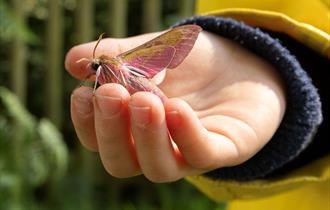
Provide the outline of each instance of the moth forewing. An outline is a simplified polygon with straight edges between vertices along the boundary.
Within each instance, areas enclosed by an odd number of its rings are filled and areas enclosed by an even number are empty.
[[[162,92],[155,84],[159,84],[165,77],[166,73],[165,68],[173,69],[182,62],[192,49],[197,38],[202,29],[196,25],[184,25],[172,29],[149,41],[135,48],[125,52],[115,57],[109,57],[105,55],[102,55],[96,58],[95,56],[97,47],[100,43],[103,33],[99,38],[92,52],[92,59],[87,59],[83,58],[77,61],[78,62],[89,60],[88,68],[96,73],[96,83],[102,84],[112,82],[121,84],[132,94],[138,91],[147,91],[157,94],[163,101],[166,97]],[[96,87],[95,83],[94,90]]]

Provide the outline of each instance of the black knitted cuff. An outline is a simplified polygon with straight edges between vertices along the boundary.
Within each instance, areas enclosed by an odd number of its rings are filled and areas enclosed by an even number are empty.
[[[216,179],[247,181],[265,177],[277,169],[282,167],[297,157],[311,142],[316,131],[322,120],[321,103],[318,93],[311,80],[307,74],[296,59],[286,48],[281,45],[280,41],[271,37],[257,28],[253,28],[243,23],[231,19],[213,16],[198,16],[183,21],[175,25],[195,24],[201,26],[204,30],[218,34],[234,41],[266,60],[276,68],[286,85],[287,93],[287,105],[286,112],[280,126],[270,141],[257,154],[247,161],[240,165],[218,169],[207,173],[206,176]]]

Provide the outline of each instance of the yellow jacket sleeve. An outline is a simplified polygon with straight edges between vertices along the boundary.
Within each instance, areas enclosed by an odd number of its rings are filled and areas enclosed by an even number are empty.
[[[208,0],[209,1],[201,0],[197,2],[197,13],[203,15],[215,15],[234,18],[234,19],[243,21],[248,24],[254,26],[288,34],[295,39],[330,58],[330,18],[329,1],[323,0],[302,0],[298,2],[293,0],[266,0],[262,1],[254,0],[249,1],[233,0],[230,1]]]
[[[245,182],[216,180],[211,179],[205,176],[196,176],[186,178],[199,189],[215,201],[230,201],[229,206],[229,210],[242,209],[246,210],[253,209],[268,209],[266,210],[279,209],[283,210],[290,209],[299,209],[303,210],[312,209],[330,210],[330,155],[327,156],[313,162],[283,176],[270,179],[263,179]],[[235,0],[198,0],[196,10],[199,15],[208,15],[228,17],[241,21],[251,26],[257,27],[271,31],[284,33],[306,46],[312,49],[321,55],[330,59],[330,22],[329,1],[315,0],[303,0],[299,1],[287,0],[266,0],[262,1],[254,0],[247,1]]]

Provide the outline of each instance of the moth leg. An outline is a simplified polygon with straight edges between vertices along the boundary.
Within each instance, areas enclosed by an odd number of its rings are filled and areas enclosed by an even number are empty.
[[[96,77],[93,90],[93,93],[95,93],[96,88],[98,81],[98,79],[100,75],[102,67],[100,65],[97,69],[96,73]]]
[[[110,68],[106,65],[102,65],[105,69],[109,71],[112,76],[117,80],[117,83],[121,82],[120,81],[120,80],[117,76],[112,70],[111,68]]]
[[[120,75],[122,82],[122,83],[126,89],[127,86],[127,83],[125,78],[121,70],[119,70]]]

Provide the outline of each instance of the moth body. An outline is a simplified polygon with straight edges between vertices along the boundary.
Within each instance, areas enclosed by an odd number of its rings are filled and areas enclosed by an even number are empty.
[[[175,68],[182,62],[192,49],[197,38],[202,29],[196,25],[184,25],[172,29],[149,41],[135,48],[114,57],[109,57],[105,55],[98,57],[95,56],[95,51],[102,38],[102,34],[99,38],[93,51],[93,58],[91,59],[83,58],[78,61],[89,60],[88,71],[95,75],[96,79],[94,89],[95,90],[97,84],[102,85],[106,83],[117,83],[122,85],[127,89],[130,94],[140,91],[147,91],[156,94],[164,102],[167,97],[163,93],[151,79],[158,73],[166,69],[171,69]]]

